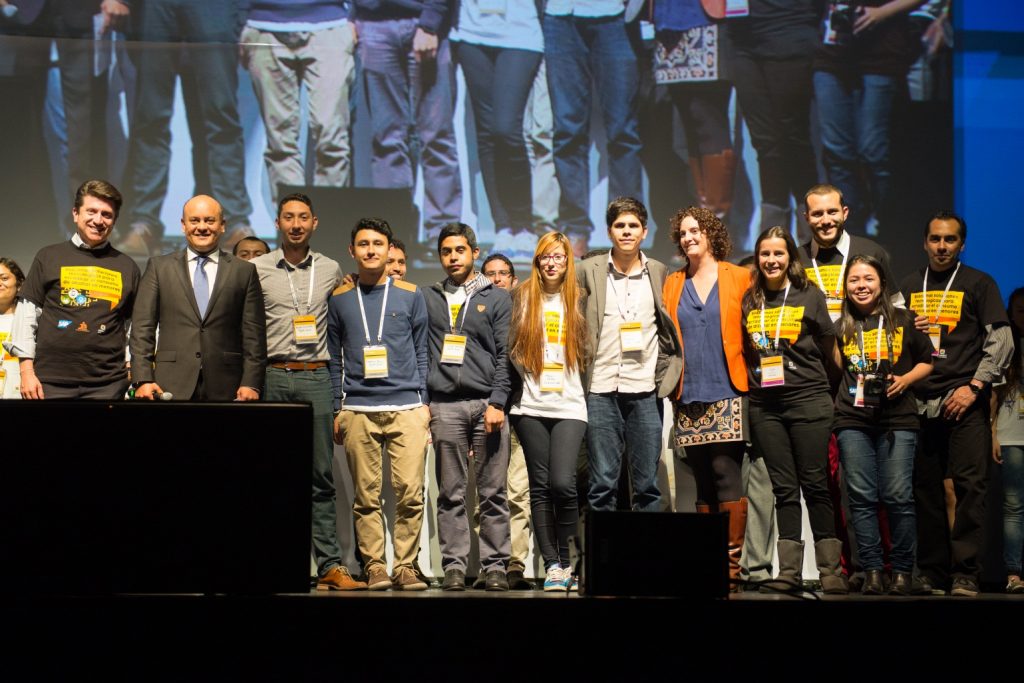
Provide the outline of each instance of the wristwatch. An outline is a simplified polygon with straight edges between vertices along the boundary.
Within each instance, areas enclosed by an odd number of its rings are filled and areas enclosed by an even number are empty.
[[[968,387],[975,396],[979,395],[982,389],[972,383],[968,383]]]

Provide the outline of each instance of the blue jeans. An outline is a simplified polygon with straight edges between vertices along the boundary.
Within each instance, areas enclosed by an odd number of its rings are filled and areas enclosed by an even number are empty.
[[[886,507],[892,542],[890,561],[894,571],[909,573],[913,570],[916,552],[916,518],[913,491],[913,471],[917,432],[905,430],[879,432],[848,428],[837,431],[837,439],[850,502],[850,511],[861,563],[865,570],[882,570],[884,566],[879,528],[878,507],[880,503]]]
[[[591,394],[587,397],[588,425],[586,438],[588,447],[590,480],[588,500],[591,509],[597,511],[616,510],[616,497],[623,455],[628,459],[633,492],[632,509],[643,511],[660,511],[660,494],[657,483],[657,468],[661,453],[662,404],[654,391],[640,394]]]
[[[193,139],[193,146],[206,151],[198,157],[206,160],[207,168],[197,169],[195,193],[209,193],[221,203],[228,226],[247,224],[252,208],[244,183],[244,139],[237,108],[239,19],[236,3],[201,0],[150,0],[133,6],[132,13],[137,32],[134,39],[146,42],[136,53],[137,89],[130,148],[132,222],[146,223],[157,236],[163,234],[160,212],[167,192],[170,157],[170,128],[176,84],[182,52],[179,42],[185,41],[189,44],[188,57],[197,79],[201,79],[202,93],[194,99],[185,98],[189,119],[197,123],[189,129],[203,135],[203,139]]]
[[[418,22],[412,18],[381,20],[357,20],[358,46],[373,136],[373,150],[371,166],[373,185],[379,188],[411,188],[415,185],[414,140],[418,140],[418,155],[424,183],[423,224],[428,238],[435,239],[444,224],[460,220],[462,203],[460,174],[453,120],[456,96],[455,69],[448,38],[440,35],[435,59],[416,62],[412,52],[412,44]]]
[[[1004,561],[1008,574],[1020,575],[1022,568],[1022,548],[1024,548],[1024,446],[1002,446],[1001,451],[1003,462],[1002,468],[1004,493],[1003,512],[1004,550]]]
[[[638,64],[625,29],[624,19],[621,15],[595,18],[544,15],[543,22],[547,76],[554,120],[554,150],[556,174],[560,187],[559,230],[574,235],[588,235],[594,229],[589,217],[590,175],[589,161],[591,94],[596,88],[603,120],[607,142],[608,197],[626,196],[642,197],[641,141],[639,135],[637,107],[639,75]]]
[[[847,226],[853,232],[861,232],[872,207],[876,214],[885,214],[891,186],[890,152],[890,127],[893,103],[902,86],[895,77],[867,74],[848,80],[828,72],[818,71],[813,74],[814,93],[817,101],[824,155],[824,164],[829,181],[843,192],[845,203],[852,208]],[[867,167],[870,186],[870,201],[861,185],[859,168],[862,164]]]
[[[323,576],[330,568],[341,564],[340,553],[336,535],[335,488],[332,469],[333,445],[333,393],[328,368],[322,368],[310,371],[292,371],[268,366],[263,397],[265,401],[311,403],[313,408],[312,454],[296,453],[291,457],[310,458],[312,465],[312,548],[319,575]]]

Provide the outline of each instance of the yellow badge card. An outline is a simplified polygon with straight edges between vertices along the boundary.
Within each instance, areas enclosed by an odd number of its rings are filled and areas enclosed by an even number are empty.
[[[5,369],[0,368],[0,397],[2,397],[4,393],[6,382],[7,374]]]
[[[315,317],[311,315],[293,316],[293,331],[294,339],[297,344],[318,343],[318,337]]]
[[[122,278],[119,272],[95,266],[61,267],[61,304],[66,306],[85,307],[98,300],[107,301],[112,309],[120,302],[122,294]]]
[[[368,379],[383,378],[388,378],[388,368],[387,349],[384,345],[363,346],[364,356],[364,377]]]
[[[928,327],[928,335],[933,347],[932,356],[941,358],[945,358],[945,353],[941,346],[942,342],[942,325],[938,324],[930,324]]]
[[[561,393],[564,388],[564,367],[560,364],[544,363],[539,383],[541,392],[554,392]]]
[[[781,355],[762,357],[760,365],[761,371],[761,384],[762,388],[784,385],[784,378],[783,359]]]
[[[464,363],[467,341],[466,335],[446,334],[444,337],[441,359],[442,363],[461,365]]]
[[[620,343],[622,352],[635,352],[643,350],[643,328],[641,322],[635,321],[633,322],[625,322],[620,324]]]

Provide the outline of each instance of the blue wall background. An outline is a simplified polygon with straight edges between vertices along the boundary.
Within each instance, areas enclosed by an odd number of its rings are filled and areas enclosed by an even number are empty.
[[[955,178],[955,206],[968,222],[969,230],[964,260],[973,266],[989,272],[997,280],[1004,298],[1015,288],[1024,285],[1024,186],[1020,183],[1024,178],[1024,3],[1020,0],[957,0],[954,5],[956,51],[954,92]]]

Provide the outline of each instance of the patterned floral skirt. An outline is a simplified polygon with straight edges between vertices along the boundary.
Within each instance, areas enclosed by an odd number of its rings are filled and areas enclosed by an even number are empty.
[[[675,443],[677,447],[695,446],[721,442],[744,441],[743,424],[743,399],[738,397],[710,403],[699,402],[684,404],[675,403]]]
[[[662,84],[716,81],[727,77],[723,72],[723,52],[720,41],[722,33],[716,24],[692,28],[685,31],[659,31],[655,45],[655,78],[658,85]]]

